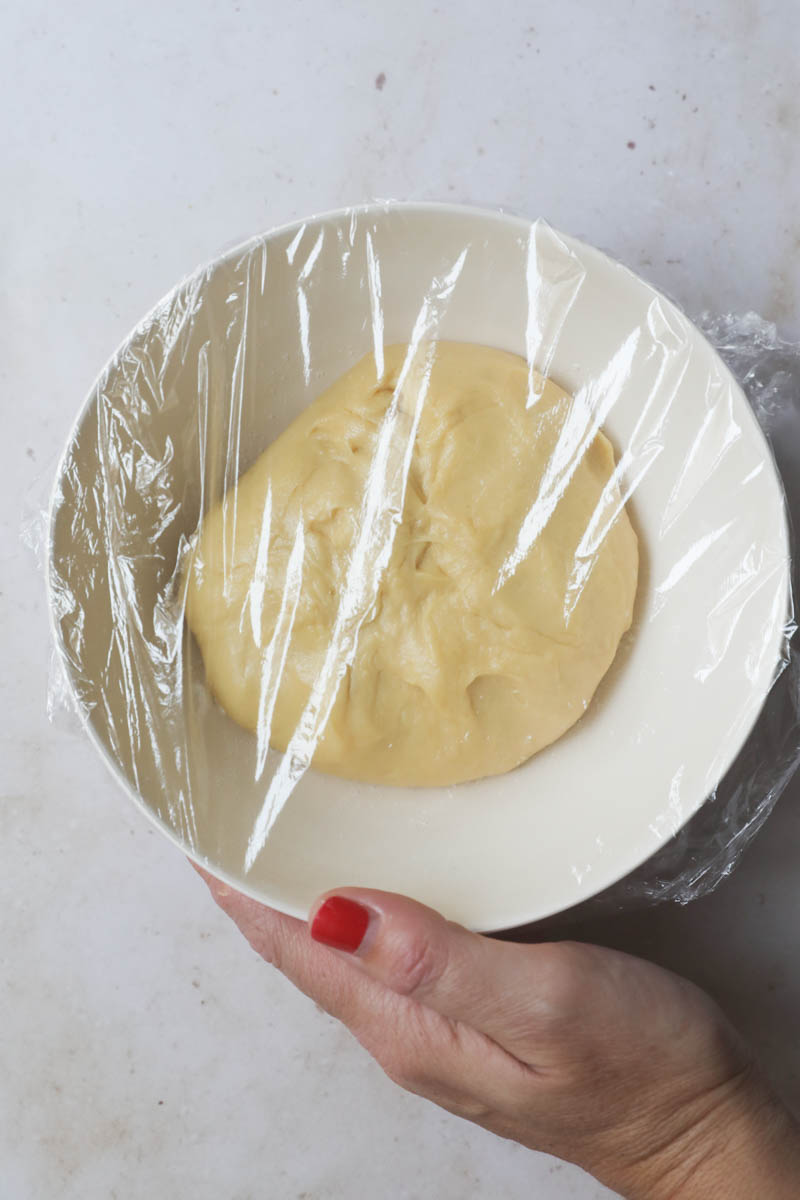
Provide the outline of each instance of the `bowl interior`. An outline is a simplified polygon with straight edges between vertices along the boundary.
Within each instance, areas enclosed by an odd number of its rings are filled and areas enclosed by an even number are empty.
[[[493,213],[436,205],[393,205],[325,215],[264,236],[219,259],[172,292],[137,328],[104,370],[79,417],[61,467],[53,504],[50,579],[53,616],[73,689],[92,736],[116,775],[155,821],[189,853],[236,886],[290,913],[303,914],[319,891],[357,883],[409,893],[477,929],[501,928],[543,917],[584,899],[630,871],[680,828],[719,781],[752,726],[773,678],[781,646],[788,598],[788,539],[782,492],[770,453],[741,391],[711,348],[676,308],[642,281],[598,252],[545,226]],[[585,717],[557,743],[509,775],[451,789],[383,789],[306,772],[272,824],[263,820],[268,778],[256,779],[254,740],[218,710],[205,689],[199,654],[183,628],[176,599],[176,561],[203,513],[309,401],[375,344],[409,340],[415,327],[424,336],[485,343],[526,355],[599,415],[621,458],[621,476],[641,542],[642,565],[635,623]],[[253,840],[260,820],[270,835]]]

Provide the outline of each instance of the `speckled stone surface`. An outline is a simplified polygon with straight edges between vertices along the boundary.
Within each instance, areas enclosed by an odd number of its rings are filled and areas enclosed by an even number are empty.
[[[40,500],[75,411],[99,368],[130,327],[184,272],[244,236],[311,211],[376,197],[454,199],[540,215],[627,261],[693,312],[755,309],[800,336],[800,108],[796,85],[800,9],[790,1],[656,5],[640,0],[543,4],[309,2],[288,4],[79,0],[63,6],[11,1],[0,38],[3,175],[0,269],[0,490],[0,714],[0,1196],[5,1200],[171,1197],[175,1200],[465,1200],[596,1200],[610,1194],[576,1169],[500,1141],[396,1090],[345,1032],[256,958],[179,855],[123,800],[88,744],[63,721],[50,726],[45,711],[48,641],[42,582],[17,535],[25,496]],[[755,1041],[786,1095],[800,1103],[800,811],[794,786],[737,872],[713,897],[682,910],[667,908],[593,924],[591,936],[662,960],[709,987]]]

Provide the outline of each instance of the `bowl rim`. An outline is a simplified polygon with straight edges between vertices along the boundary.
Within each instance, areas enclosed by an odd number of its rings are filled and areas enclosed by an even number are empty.
[[[67,686],[70,702],[82,727],[115,782],[151,824],[156,826],[187,858],[233,889],[290,916],[306,920],[309,913],[301,905],[265,898],[264,891],[248,885],[187,846],[177,831],[152,809],[126,777],[91,722],[88,711],[81,705],[64,641],[56,619],[53,584],[56,521],[59,493],[65,463],[104,377],[139,331],[146,329],[159,309],[192,279],[235,260],[258,244],[301,230],[304,226],[351,217],[387,216],[392,212],[430,213],[482,219],[500,225],[515,225],[524,234],[541,218],[527,217],[505,209],[435,200],[378,200],[324,210],[284,222],[251,236],[206,259],[165,292],[127,332],[97,374],[71,422],[55,471],[47,508],[47,529],[44,574],[50,632]],[[627,273],[632,279],[681,315],[691,330],[709,349],[725,379],[740,396],[754,435],[771,463],[780,495],[782,559],[785,570],[784,626],[776,626],[772,677],[739,744],[720,761],[719,782],[727,775],[752,736],[770,692],[784,665],[780,652],[793,611],[791,571],[791,529],[785,487],[772,449],[738,380],[712,344],[676,302],[636,272],[601,249],[551,225],[554,233],[570,248],[592,253]],[[566,913],[627,877],[660,851],[708,801],[707,795],[684,813],[678,830],[667,830],[622,871],[617,867],[595,876],[590,887],[577,885],[575,898],[567,908],[557,904],[509,914],[501,919],[471,922],[470,927],[480,933],[518,928]]]

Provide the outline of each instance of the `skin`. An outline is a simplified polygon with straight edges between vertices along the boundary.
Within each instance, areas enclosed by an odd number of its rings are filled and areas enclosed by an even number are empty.
[[[649,963],[612,950],[571,942],[518,945],[474,934],[407,898],[374,890],[343,888],[331,893],[357,901],[370,911],[367,933],[355,954],[333,949],[312,940],[308,924],[266,908],[200,871],[217,903],[233,919],[254,950],[350,1030],[395,1083],[501,1136],[576,1163],[629,1200],[794,1199],[800,1195],[800,1128],[769,1088],[748,1048],[713,1001],[693,984]]]

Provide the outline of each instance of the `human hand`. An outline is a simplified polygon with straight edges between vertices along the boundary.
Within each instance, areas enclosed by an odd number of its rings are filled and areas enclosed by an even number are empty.
[[[750,1053],[713,1001],[694,985],[644,961],[614,951],[576,943],[513,944],[473,934],[420,904],[393,894],[357,888],[342,888],[316,904],[310,925],[271,910],[202,873],[217,903],[231,916],[255,950],[331,1014],[345,1023],[394,1082],[500,1135],[576,1163],[631,1200],[796,1199],[800,1194],[800,1141],[794,1120],[767,1088]]]

